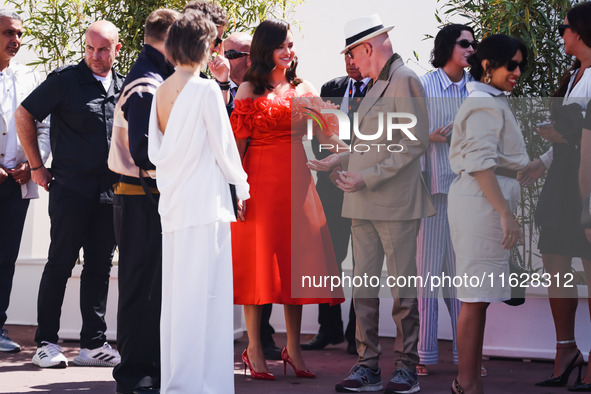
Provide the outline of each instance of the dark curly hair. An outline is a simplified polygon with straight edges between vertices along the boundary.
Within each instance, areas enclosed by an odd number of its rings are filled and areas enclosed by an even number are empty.
[[[250,50],[251,67],[245,72],[244,81],[251,82],[254,86],[253,94],[260,95],[268,90],[274,90],[273,86],[269,82],[269,76],[271,72],[276,66],[273,57],[273,53],[285,40],[290,29],[290,25],[286,22],[282,20],[269,19],[260,23],[254,33]],[[289,83],[296,86],[303,81],[297,77],[296,71],[297,65],[297,57],[295,57],[291,65],[286,72],[286,76]]]
[[[468,58],[468,62],[471,66],[470,73],[476,81],[480,81],[484,73],[496,69],[505,65],[514,57],[518,50],[521,51],[524,63],[527,63],[527,49],[523,43],[517,39],[503,34],[496,34],[487,37],[480,43],[475,53]],[[490,64],[488,69],[484,70],[481,64],[483,60],[489,60]]]
[[[196,10],[200,11],[210,18],[216,26],[227,26],[228,22],[227,16],[225,10],[218,4],[212,1],[204,0],[194,0],[186,4],[183,11],[184,13],[188,10]]]
[[[463,31],[469,31],[474,38],[475,36],[473,29],[469,26],[461,24],[449,24],[441,29],[437,34],[434,41],[434,47],[431,53],[431,63],[434,68],[441,68],[451,59],[456,42]]]

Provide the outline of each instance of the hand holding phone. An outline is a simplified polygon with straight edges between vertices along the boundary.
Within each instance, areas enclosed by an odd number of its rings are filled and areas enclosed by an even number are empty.
[[[540,129],[551,127],[553,124],[553,122],[549,121],[545,121],[543,122],[537,123],[537,128]]]

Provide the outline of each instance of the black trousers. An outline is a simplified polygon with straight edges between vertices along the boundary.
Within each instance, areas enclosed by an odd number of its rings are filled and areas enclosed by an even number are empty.
[[[4,325],[7,318],[6,312],[8,307],[15,269],[15,263],[18,255],[24,224],[29,203],[29,199],[22,199],[21,186],[10,176],[0,184],[0,330]]]
[[[84,263],[80,281],[80,308],[82,319],[82,326],[80,334],[80,347],[92,349],[102,346],[106,339],[105,333],[106,329],[105,315],[110,271],[115,245],[112,204],[100,204],[98,193],[95,198],[89,198],[63,186],[55,181],[51,184],[49,195],[49,213],[51,226],[50,233],[51,240],[48,259],[41,279],[37,304],[38,326],[35,337],[38,347],[42,341],[57,343],[61,312],[67,281],[78,258],[80,249],[83,248],[83,259]]]
[[[118,268],[119,294],[117,321],[117,344],[122,360],[113,370],[113,376],[117,382],[117,392],[128,393],[140,387],[160,387],[160,324],[162,273],[162,238],[160,218],[156,204],[152,203],[146,195],[115,195],[113,209],[115,230],[119,251],[119,264]],[[157,202],[158,196],[154,195]]]
[[[270,323],[270,319],[272,312],[272,304],[264,304],[262,310],[261,318],[260,335],[261,341],[264,348],[269,345],[274,343],[272,335],[276,333],[274,329]]]
[[[316,185],[318,194],[321,200],[332,240],[335,257],[340,269],[343,261],[346,257],[351,233],[351,219],[342,217],[342,206],[345,193],[332,184],[327,176],[319,174],[318,181]],[[319,304],[318,322],[320,326],[319,332],[323,333],[326,337],[340,337],[343,332],[343,324],[341,316],[341,305]],[[352,301],[349,313],[349,322],[345,332],[345,336],[348,342],[355,342],[355,323],[356,317]]]

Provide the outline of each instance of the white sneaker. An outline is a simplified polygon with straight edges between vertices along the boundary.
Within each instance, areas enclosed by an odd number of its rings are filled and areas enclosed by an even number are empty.
[[[114,367],[121,362],[120,354],[115,350],[106,342],[105,342],[103,346],[95,349],[81,349],[79,355],[73,359],[73,364],[80,366]]]
[[[42,368],[65,368],[68,366],[68,362],[66,358],[62,352],[62,348],[56,344],[51,343],[43,341],[41,347],[37,348],[36,352],[32,359],[32,363]]]

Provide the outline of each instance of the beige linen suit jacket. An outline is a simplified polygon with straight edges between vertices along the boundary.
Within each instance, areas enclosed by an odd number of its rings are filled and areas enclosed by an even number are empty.
[[[378,118],[389,112],[410,113],[417,117],[417,125],[409,130],[418,140],[414,142],[400,130],[393,130],[391,141],[387,139],[386,127],[387,121],[383,119],[384,130],[380,137],[371,141],[360,139],[356,135],[352,136],[351,151],[339,154],[342,168],[352,172],[360,172],[367,187],[354,193],[345,193],[342,212],[343,216],[355,219],[396,221],[417,219],[434,215],[436,212],[422,177],[419,158],[426,150],[428,146],[429,125],[423,86],[415,73],[403,64],[399,57],[390,66],[388,80],[377,80],[373,86],[367,93],[358,110],[360,132],[365,135],[375,134],[378,126]],[[404,152],[389,152],[384,146],[400,143],[404,148]],[[356,152],[354,147],[359,146],[360,150],[368,150],[360,145],[368,145],[372,148],[365,152]],[[409,119],[401,118],[398,123],[408,123]],[[380,149],[370,144],[384,144]]]

